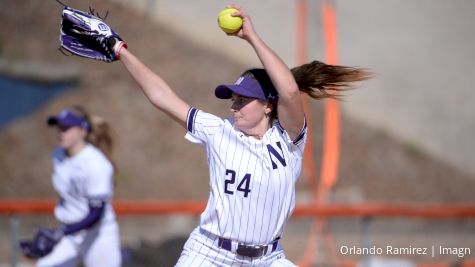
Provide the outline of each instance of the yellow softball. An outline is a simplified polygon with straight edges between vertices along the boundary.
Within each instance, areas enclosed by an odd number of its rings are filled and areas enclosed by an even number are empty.
[[[225,9],[221,11],[218,15],[218,24],[219,26],[224,32],[229,33],[234,33],[240,30],[241,27],[243,22],[241,17],[234,17],[230,15],[236,12],[240,12],[237,9],[233,8],[225,8]]]

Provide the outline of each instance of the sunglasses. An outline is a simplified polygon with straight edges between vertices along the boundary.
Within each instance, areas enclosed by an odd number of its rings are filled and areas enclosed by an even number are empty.
[[[60,132],[65,132],[74,127],[75,126],[68,126],[62,125],[58,125],[57,127]]]

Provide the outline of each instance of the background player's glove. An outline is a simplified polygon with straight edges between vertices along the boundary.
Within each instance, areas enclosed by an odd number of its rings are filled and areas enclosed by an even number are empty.
[[[62,237],[64,232],[60,229],[53,229],[41,228],[37,230],[37,231],[33,239],[29,240],[21,241],[20,246],[22,252],[26,257],[31,258],[40,258],[50,253]]]
[[[62,19],[60,35],[60,40],[61,48],[75,55],[107,62],[111,62],[119,59],[120,51],[124,47],[128,47],[118,34],[111,29],[104,21],[104,20],[94,15],[92,8],[89,13],[88,13],[68,7],[65,4],[62,13]]]

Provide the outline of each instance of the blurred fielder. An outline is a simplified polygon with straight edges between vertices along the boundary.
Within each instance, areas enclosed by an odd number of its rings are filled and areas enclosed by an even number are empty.
[[[113,179],[114,167],[110,159],[110,154],[112,146],[108,125],[99,117],[90,115],[82,108],[78,106],[64,109],[58,115],[49,117],[47,123],[51,126],[56,126],[58,133],[59,145],[53,152],[53,171],[52,180],[54,188],[59,195],[60,199],[54,210],[54,214],[61,226],[55,229],[39,229],[32,241],[25,241],[20,244],[25,255],[31,258],[38,258],[37,267],[74,267],[78,266],[93,267],[99,266],[110,267],[117,267],[121,265],[119,231],[114,212],[110,203],[113,195]]]

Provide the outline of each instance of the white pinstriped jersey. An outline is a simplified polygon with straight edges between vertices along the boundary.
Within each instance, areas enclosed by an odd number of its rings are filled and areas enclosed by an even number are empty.
[[[115,220],[115,215],[110,203],[113,193],[113,166],[103,153],[91,144],[87,144],[80,152],[72,157],[67,157],[63,148],[56,148],[53,153],[53,172],[52,179],[54,188],[60,197],[60,201],[55,208],[55,216],[58,221],[68,224],[79,222],[87,216],[89,212],[89,201],[94,199],[106,201],[105,213],[102,222],[109,222]]]
[[[186,137],[189,141],[202,145],[206,151],[210,176],[210,194],[205,211],[201,214],[200,227],[213,234],[239,242],[251,244],[269,244],[282,234],[285,225],[295,206],[295,183],[300,174],[307,129],[305,124],[300,135],[293,141],[277,122],[272,126],[260,140],[244,135],[241,131],[234,127],[232,119],[223,119],[191,107],[187,117],[187,125],[188,131]]]

